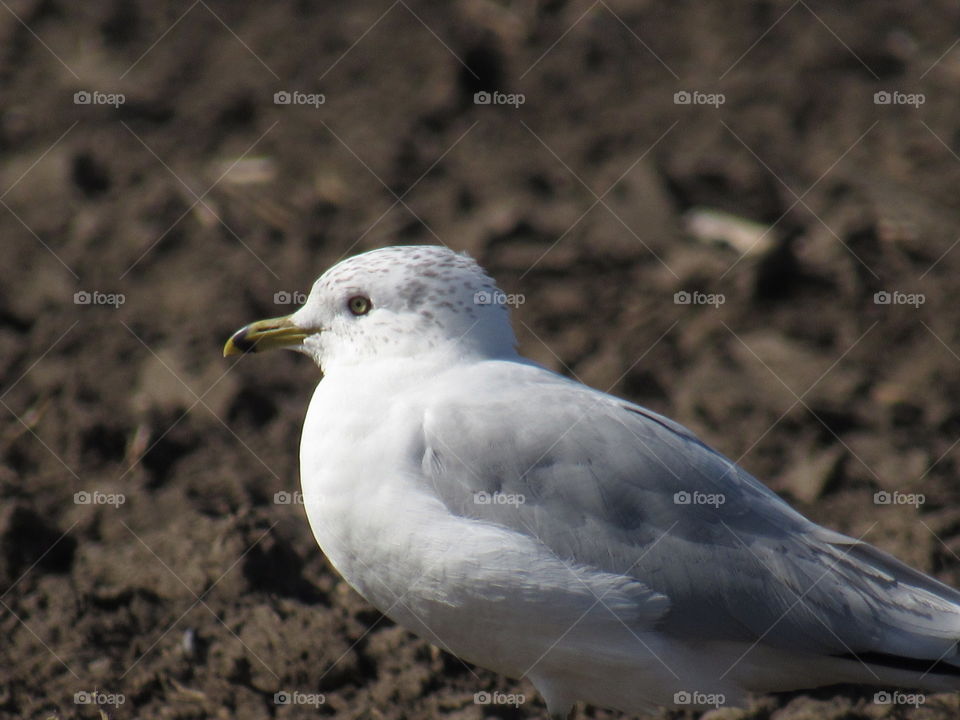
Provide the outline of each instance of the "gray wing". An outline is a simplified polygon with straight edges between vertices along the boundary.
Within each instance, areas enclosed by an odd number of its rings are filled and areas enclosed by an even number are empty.
[[[815,525],[791,508],[765,486],[674,421],[533,366],[493,362],[476,369],[476,376],[463,378],[425,411],[423,470],[447,509],[458,515],[491,522],[535,538],[563,561],[636,578],[670,600],[670,608],[657,627],[681,639],[755,641],[792,650],[838,655],[868,653],[958,661],[950,649],[960,635],[960,594],[868,545]],[[489,390],[469,395],[473,386]]]

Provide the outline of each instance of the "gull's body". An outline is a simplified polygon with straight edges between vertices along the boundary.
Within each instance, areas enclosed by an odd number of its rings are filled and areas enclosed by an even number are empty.
[[[271,345],[296,343],[325,370],[308,409],[301,445],[301,472],[306,511],[317,542],[343,577],[371,603],[404,627],[472,663],[534,682],[555,717],[564,717],[577,700],[627,711],[677,704],[678,693],[691,705],[740,704],[748,693],[862,682],[883,687],[960,688],[960,594],[868,545],[813,524],[741,469],[667,418],[547,371],[516,354],[505,306],[474,304],[475,294],[495,292],[492,282],[470,259],[441,248],[403,247],[380,250],[342,262],[318,280],[305,306],[288,319],[244,328],[232,342],[243,350],[265,337]],[[710,504],[682,503],[686,492]]]

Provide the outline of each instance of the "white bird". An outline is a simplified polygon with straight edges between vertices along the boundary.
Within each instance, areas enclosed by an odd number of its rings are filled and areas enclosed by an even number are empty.
[[[960,690],[960,593],[870,545],[811,523],[753,477],[671,419],[556,374],[518,355],[503,293],[473,260],[441,246],[386,247],[341,261],[317,279],[304,305],[290,316],[246,325],[227,342],[224,355],[288,346],[312,357],[324,372],[306,414],[300,449],[303,500],[315,539],[336,569],[371,604],[405,628],[467,661],[514,678],[527,677],[545,699],[551,718],[566,718],[577,700],[632,713],[660,706],[696,708],[742,704],[748,694],[849,683],[942,690]]]

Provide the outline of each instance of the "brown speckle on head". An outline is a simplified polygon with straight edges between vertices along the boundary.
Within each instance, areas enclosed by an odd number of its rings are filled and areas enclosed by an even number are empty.
[[[310,325],[336,329],[317,353],[320,358],[357,358],[381,354],[389,347],[391,356],[424,352],[426,348],[454,343],[494,354],[514,353],[515,339],[507,319],[509,309],[502,304],[478,300],[478,293],[493,295],[499,293],[494,282],[472,258],[442,246],[395,246],[372,251],[346,259],[329,270],[316,282],[303,314],[304,321]],[[357,318],[347,311],[347,301],[356,294],[370,297],[373,310]]]

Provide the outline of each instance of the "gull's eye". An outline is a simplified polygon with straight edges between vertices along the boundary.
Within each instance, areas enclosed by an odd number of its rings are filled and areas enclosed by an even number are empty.
[[[358,316],[364,315],[368,313],[372,307],[370,299],[364,296],[358,295],[350,298],[347,302],[347,306],[349,310],[353,315]]]

